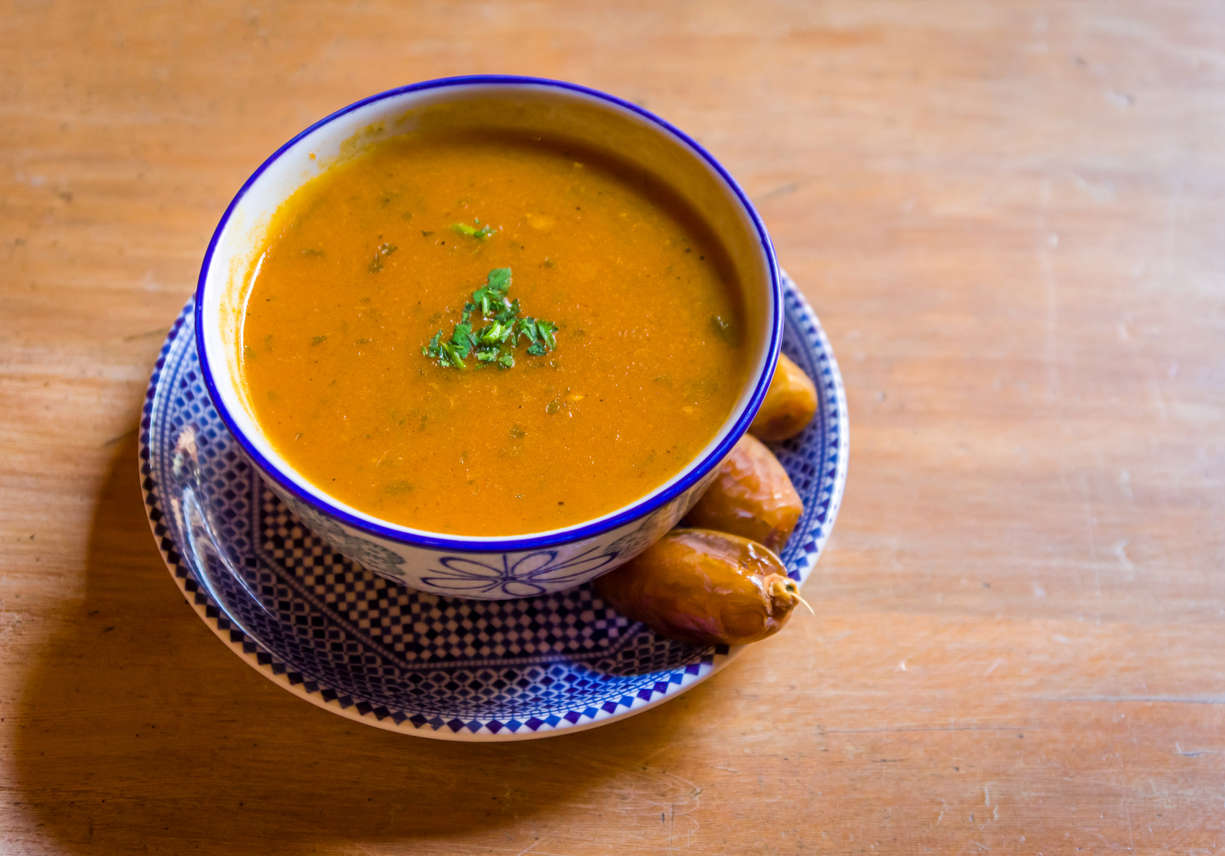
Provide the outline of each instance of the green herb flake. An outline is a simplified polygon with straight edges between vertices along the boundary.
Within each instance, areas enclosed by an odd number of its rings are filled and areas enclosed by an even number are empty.
[[[546,347],[546,350],[553,350],[556,346],[555,333],[558,329],[557,325],[550,322],[541,320],[536,322],[536,325],[542,340]]]
[[[311,346],[317,346],[326,342],[329,336],[325,335],[317,335],[312,337],[311,342]]]
[[[517,335],[525,339],[530,343],[534,345],[540,342],[540,333],[537,321],[534,318],[529,317],[519,319],[516,326]]]
[[[460,354],[455,345],[451,343],[444,343],[440,346],[447,359],[445,365],[457,368],[462,370],[467,368],[463,360],[463,354]]]
[[[508,325],[499,320],[495,320],[490,324],[482,328],[478,335],[479,341],[483,344],[502,344],[509,338],[512,328]]]
[[[463,321],[455,326],[452,336],[452,341],[457,347],[461,349],[461,356],[466,356],[471,348],[475,347],[477,343],[477,338],[473,335],[471,325],[466,321]]]
[[[523,439],[526,435],[526,431],[522,426],[515,424],[510,427],[510,436],[514,439]]]
[[[428,344],[422,348],[423,355],[432,356],[436,357],[442,332],[440,329],[439,331],[435,333]]]
[[[487,224],[480,226],[480,220],[476,219],[472,225],[460,222],[452,224],[451,229],[455,232],[465,236],[474,238],[479,241],[483,241],[495,234],[495,230]]]

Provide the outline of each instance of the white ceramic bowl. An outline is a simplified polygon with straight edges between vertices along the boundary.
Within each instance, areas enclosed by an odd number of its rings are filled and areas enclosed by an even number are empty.
[[[473,76],[426,81],[377,94],[342,109],[304,130],[272,154],[242,186],[222,216],[204,257],[195,298],[195,337],[205,385],[225,425],[263,477],[303,521],[345,555],[370,570],[426,592],[455,597],[506,599],[562,591],[589,581],[635,556],[673,527],[699,497],[718,464],[747,429],[762,400],[777,361],[782,321],[780,276],[772,247],[762,222],[732,178],[698,143],[665,121],[621,99],[577,85],[544,79],[502,76]],[[266,225],[282,203],[298,188],[344,154],[388,136],[411,133],[416,126],[437,121],[499,126],[577,140],[613,152],[662,180],[704,216],[730,260],[744,293],[752,369],[737,404],[713,440],[676,476],[647,495],[607,515],[561,529],[509,537],[471,537],[413,529],[382,520],[338,500],[304,478],[278,453],[256,421],[241,387],[236,343],[250,267],[263,242]]]

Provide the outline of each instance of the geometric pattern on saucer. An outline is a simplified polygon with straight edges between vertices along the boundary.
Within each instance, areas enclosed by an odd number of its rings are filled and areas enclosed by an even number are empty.
[[[407,589],[336,554],[295,517],[254,471],[216,413],[202,382],[192,331],[192,305],[190,301],[170,330],[151,377],[140,429],[140,471],[150,525],[173,579],[204,622],[248,664],[285,689],[332,712],[389,730],[451,740],[508,740],[548,736],[597,726],[664,702],[724,667],[738,650],[724,646],[700,647],[664,639],[603,603],[589,586],[547,596],[497,602],[444,598]],[[848,443],[845,393],[836,363],[816,315],[784,274],[784,350],[816,381],[820,398],[817,418],[801,435],[774,447],[804,502],[804,512],[782,556],[792,579],[806,581],[833,526],[847,475]]]

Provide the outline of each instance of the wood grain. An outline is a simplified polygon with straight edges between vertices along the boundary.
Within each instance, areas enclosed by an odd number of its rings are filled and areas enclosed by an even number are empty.
[[[0,850],[6,853],[508,854],[1209,853],[1225,850],[1225,527],[1225,12],[1219,4],[1187,2],[712,2],[140,4],[10,2],[0,18],[0,779]],[[535,73],[576,80],[643,102],[708,143],[759,204],[784,262],[818,309],[843,365],[851,409],[852,471],[836,534],[806,594],[819,608],[682,698],[628,721],[558,740],[503,746],[448,745],[379,732],[326,714],[276,689],[223,649],[180,600],[148,538],[135,477],[134,429],[143,389],[163,332],[189,293],[206,240],[233,191],[267,153],[309,121],[359,97],[406,81],[478,70]]]

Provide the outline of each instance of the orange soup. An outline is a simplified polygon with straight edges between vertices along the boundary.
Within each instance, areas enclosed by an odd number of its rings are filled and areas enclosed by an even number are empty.
[[[520,535],[573,525],[613,511],[644,496],[676,475],[712,440],[744,390],[747,359],[740,292],[708,226],[664,186],[608,155],[546,139],[442,132],[391,138],[331,167],[301,188],[277,212],[250,276],[239,345],[242,383],[256,418],[277,450],[302,475],[334,498],[386,521],[428,531],[475,536]]]

